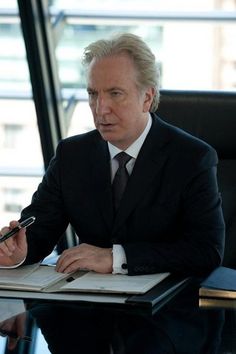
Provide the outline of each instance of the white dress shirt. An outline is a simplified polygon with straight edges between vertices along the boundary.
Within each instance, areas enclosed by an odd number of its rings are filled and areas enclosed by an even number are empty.
[[[140,150],[152,125],[152,119],[149,113],[148,121],[144,130],[140,136],[124,151],[132,157],[126,166],[129,175],[131,174],[136,160],[138,156]],[[127,269],[123,269],[122,266],[123,264],[127,264],[127,261],[124,249],[121,245],[115,244],[113,247],[113,274],[126,274],[128,273]],[[111,183],[112,183],[115,175],[119,166],[118,161],[114,157],[123,150],[120,149],[108,142],[108,146],[111,159]]]

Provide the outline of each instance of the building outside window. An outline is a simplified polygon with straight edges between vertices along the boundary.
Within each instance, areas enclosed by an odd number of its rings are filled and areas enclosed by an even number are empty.
[[[10,1],[0,3],[0,48],[2,48],[0,55],[0,217],[1,225],[7,225],[10,220],[19,218],[21,208],[30,202],[32,194],[39,182],[44,171],[42,155],[35,111],[34,103],[32,99],[31,85],[26,57],[25,47],[21,30],[20,22],[16,0],[8,0]]]
[[[67,135],[71,135],[86,131],[93,128],[92,117],[88,106],[85,88],[86,84],[82,66],[81,59],[84,47],[94,40],[108,37],[112,34],[126,31],[134,33],[140,36],[149,44],[156,56],[161,72],[161,85],[162,89],[187,90],[225,90],[230,91],[235,90],[236,82],[235,60],[236,56],[236,43],[234,39],[236,35],[236,24],[234,20],[236,5],[234,0],[194,0],[190,1],[184,0],[176,2],[169,0],[151,0],[148,5],[142,1],[124,0],[116,1],[108,0],[81,2],[75,1],[51,0],[50,5],[50,11],[52,15],[52,21],[58,16],[59,12],[63,13],[63,25],[59,36],[55,42],[55,55],[57,59],[59,78],[63,95],[67,99],[73,96],[77,98],[73,114],[67,127]]]
[[[23,128],[21,125],[13,124],[6,124],[4,125],[3,126],[3,131],[2,135],[3,137],[2,144],[3,148],[8,149],[14,149],[19,145],[21,136],[21,132]]]

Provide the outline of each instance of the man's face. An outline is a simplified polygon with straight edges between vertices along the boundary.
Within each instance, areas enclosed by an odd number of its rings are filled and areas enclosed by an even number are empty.
[[[88,84],[89,104],[93,115],[95,126],[100,133],[104,140],[108,141],[119,148],[124,150],[129,146],[137,139],[144,129],[146,125],[148,117],[148,112],[153,99],[154,89],[150,88],[142,91],[137,87],[136,80],[136,70],[132,60],[125,54],[121,54],[116,56],[106,57],[100,60],[93,60],[89,66],[88,77]]]

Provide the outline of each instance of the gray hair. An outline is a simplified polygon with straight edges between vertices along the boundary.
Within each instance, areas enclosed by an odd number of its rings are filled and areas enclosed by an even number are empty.
[[[104,39],[99,40],[90,44],[84,49],[83,62],[84,66],[88,67],[94,58],[97,59],[101,59],[108,56],[118,55],[122,53],[126,53],[132,59],[137,70],[137,84],[140,89],[145,89],[149,87],[153,87],[155,89],[155,93],[153,101],[149,111],[155,112],[158,106],[159,102],[160,95],[159,90],[159,72],[154,55],[150,49],[144,41],[139,37],[133,34],[129,33],[124,33],[119,35],[115,36],[108,40]]]

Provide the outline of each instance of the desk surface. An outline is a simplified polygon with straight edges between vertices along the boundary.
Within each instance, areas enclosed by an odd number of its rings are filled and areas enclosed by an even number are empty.
[[[18,328],[25,326],[25,334],[33,337],[35,332],[35,327],[40,328],[52,354],[58,354],[111,354],[160,354],[182,353],[189,354],[213,354],[236,353],[236,302],[211,304],[207,308],[206,303],[199,307],[198,287],[197,283],[189,283],[186,287],[160,305],[154,314],[139,312],[136,308],[119,306],[112,304],[106,305],[82,302],[29,299],[22,300],[11,298],[0,298],[0,310],[1,316],[0,329],[9,329],[9,323],[18,324]],[[34,337],[32,342],[27,342],[19,339],[17,346],[19,353],[34,353],[30,351],[35,345]],[[17,320],[12,323],[12,315]]]

